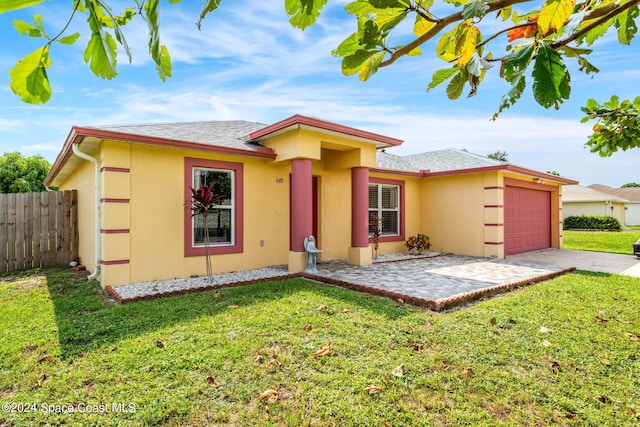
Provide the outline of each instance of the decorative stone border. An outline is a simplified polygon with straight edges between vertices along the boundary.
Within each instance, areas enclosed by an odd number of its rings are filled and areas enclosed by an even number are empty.
[[[385,297],[404,303],[426,308],[438,312],[451,309],[478,300],[505,292],[509,290],[531,285],[543,281],[551,279],[575,270],[573,267],[511,283],[498,285],[461,294],[449,298],[438,300],[431,300],[358,284],[342,280],[304,272],[287,274],[278,276],[199,287],[128,298],[122,298],[112,286],[108,286],[104,289],[115,299],[122,304],[138,301],[153,299],[161,297],[179,295],[189,293],[261,283],[281,280],[298,277],[342,287],[359,292]],[[395,262],[400,260],[394,260],[389,262]]]

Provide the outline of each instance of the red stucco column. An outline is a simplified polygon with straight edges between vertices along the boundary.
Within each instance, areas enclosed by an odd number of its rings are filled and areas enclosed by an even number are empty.
[[[291,187],[291,250],[294,252],[305,252],[304,245],[304,238],[312,234],[313,227],[312,198],[313,191],[312,184],[312,160],[308,159],[293,159],[292,164]]]
[[[368,197],[369,169],[365,167],[355,167],[351,169],[352,195],[352,215],[351,238],[351,246],[354,248],[365,248],[369,246],[368,228],[369,221],[368,218]]]

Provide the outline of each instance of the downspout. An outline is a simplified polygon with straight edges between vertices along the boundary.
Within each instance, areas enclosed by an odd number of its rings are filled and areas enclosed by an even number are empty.
[[[101,214],[101,199],[100,168],[99,161],[95,158],[79,150],[79,143],[72,143],[72,152],[77,156],[85,160],[92,162],[95,166],[95,181],[94,188],[96,197],[95,214],[95,267],[92,274],[88,276],[88,280],[99,279],[100,273],[101,241],[101,226],[100,222]]]

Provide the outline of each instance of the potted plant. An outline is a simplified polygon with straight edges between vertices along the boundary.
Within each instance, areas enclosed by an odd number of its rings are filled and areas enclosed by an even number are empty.
[[[429,241],[429,237],[424,234],[420,233],[416,236],[411,236],[406,240],[405,245],[408,248],[409,252],[415,255],[420,255],[423,251],[428,251],[431,245]]]

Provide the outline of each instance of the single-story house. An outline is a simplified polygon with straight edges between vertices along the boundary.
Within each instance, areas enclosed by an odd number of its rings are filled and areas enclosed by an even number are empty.
[[[508,254],[562,245],[561,194],[563,185],[577,182],[454,149],[404,156],[390,153],[402,140],[310,117],[296,115],[270,125],[244,121],[223,121],[84,127],[73,126],[45,181],[46,185],[78,190],[79,249],[82,261],[100,280],[102,287],[205,274],[202,218],[193,218],[187,202],[191,195],[189,188],[217,180],[226,197],[207,224],[212,238],[213,269],[216,274],[286,264],[291,272],[305,270],[304,238],[314,234],[323,260],[346,259],[350,264],[365,265],[372,262],[369,219],[371,213],[383,218],[379,254],[405,252],[404,240],[420,232],[429,235],[433,250],[466,255],[503,258]]]
[[[608,186],[597,184],[593,184],[588,187],[626,200],[625,205],[625,216],[626,226],[640,226],[640,187],[613,188]]]
[[[563,188],[562,209],[563,215],[563,219],[570,216],[591,215],[606,215],[616,217],[622,225],[626,224],[625,215],[625,207],[627,200],[589,187],[577,185],[568,185]]]

